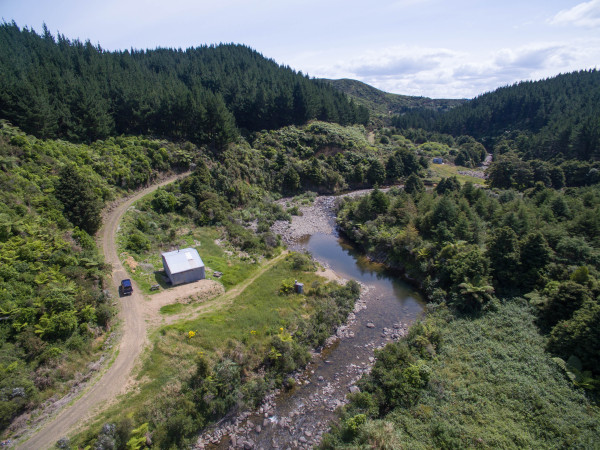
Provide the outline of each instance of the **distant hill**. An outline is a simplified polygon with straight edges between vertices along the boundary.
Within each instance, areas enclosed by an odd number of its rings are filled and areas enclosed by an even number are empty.
[[[388,93],[380,90],[360,81],[348,79],[340,79],[336,80],[326,79],[321,80],[330,84],[337,89],[354,99],[356,103],[367,108],[372,116],[388,116],[405,113],[417,109],[422,109],[438,111],[447,111],[468,101],[464,99],[433,99],[425,97],[411,96]]]
[[[446,113],[440,114],[429,111],[413,111],[393,119],[392,124],[399,128],[420,128],[455,135],[470,135],[482,141],[490,149],[496,148],[500,153],[513,149],[527,159],[561,159],[600,160],[600,71],[594,69],[564,74],[538,81],[525,81],[484,94]]]

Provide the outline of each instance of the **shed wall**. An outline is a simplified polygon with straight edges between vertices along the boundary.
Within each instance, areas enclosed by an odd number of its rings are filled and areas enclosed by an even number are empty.
[[[200,267],[195,269],[183,272],[172,274],[169,275],[172,285],[176,285],[186,283],[194,282],[205,278],[205,267]]]

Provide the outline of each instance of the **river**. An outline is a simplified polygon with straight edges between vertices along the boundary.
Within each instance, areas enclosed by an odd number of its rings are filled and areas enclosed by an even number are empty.
[[[213,448],[281,449],[294,448],[311,448],[319,443],[323,434],[327,432],[330,421],[336,418],[335,409],[344,404],[347,393],[358,389],[354,384],[371,367],[374,360],[374,350],[405,334],[408,326],[423,311],[423,302],[418,292],[408,284],[379,264],[372,263],[341,238],[333,227],[331,233],[317,233],[297,240],[290,245],[291,250],[308,250],[318,262],[330,268],[345,279],[354,279],[363,285],[363,293],[346,326],[341,327],[331,345],[315,356],[304,372],[296,376],[297,384],[292,390],[274,395],[255,413],[224,421],[200,438],[197,448],[202,448],[207,442],[219,442]],[[326,219],[333,221],[331,210]]]

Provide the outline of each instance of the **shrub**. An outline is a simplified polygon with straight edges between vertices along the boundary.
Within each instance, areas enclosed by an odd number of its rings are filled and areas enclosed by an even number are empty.
[[[127,240],[126,247],[129,250],[135,253],[139,254],[150,249],[151,245],[150,241],[144,234],[137,230],[134,230],[130,235]]]

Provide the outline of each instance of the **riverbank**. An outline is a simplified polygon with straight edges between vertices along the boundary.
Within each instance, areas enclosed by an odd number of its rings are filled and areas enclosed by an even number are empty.
[[[194,448],[198,449],[209,448],[292,448],[307,449],[318,445],[323,435],[329,431],[330,421],[337,419],[336,410],[347,403],[346,394],[359,391],[356,383],[362,376],[370,371],[375,361],[374,351],[406,335],[409,324],[399,321],[388,327],[380,328],[372,322],[366,322],[359,317],[370,305],[381,301],[376,288],[362,285],[362,293],[346,323],[339,327],[334,335],[330,337],[322,351],[313,353],[311,361],[305,369],[292,375],[294,387],[289,391],[276,390],[270,393],[255,411],[242,413],[234,417],[227,417],[201,435]],[[370,334],[372,338],[367,343],[357,343],[356,335]],[[338,352],[344,345],[347,351]]]
[[[331,274],[335,273],[339,280],[358,279],[362,288],[361,295],[345,324],[339,327],[320,353],[314,353],[311,361],[306,369],[293,375],[295,387],[289,391],[271,393],[256,411],[226,418],[204,433],[199,439],[195,448],[310,448],[317,445],[328,430],[330,422],[336,419],[336,409],[345,404],[347,394],[358,390],[355,384],[364,374],[369,372],[375,360],[374,350],[406,335],[409,324],[421,311],[418,295],[400,281],[386,275],[381,266],[370,263],[339,242],[335,228],[335,203],[338,197],[317,197],[311,205],[292,205],[290,198],[279,201],[286,206],[298,206],[303,215],[293,217],[292,222],[277,222],[272,230],[282,235],[282,240],[291,248],[298,251],[307,250]]]
[[[291,222],[282,220],[275,222],[271,228],[272,232],[281,235],[283,242],[292,249],[300,248],[302,244],[302,240],[309,236],[320,234],[334,234],[336,227],[335,215],[337,208],[337,202],[344,197],[359,197],[370,193],[374,189],[364,189],[350,192],[336,196],[317,196],[310,205],[305,205],[300,202],[296,202],[291,198],[284,198],[276,202],[286,208],[297,207],[300,215],[292,216]],[[380,191],[385,192],[390,188],[384,188]]]

